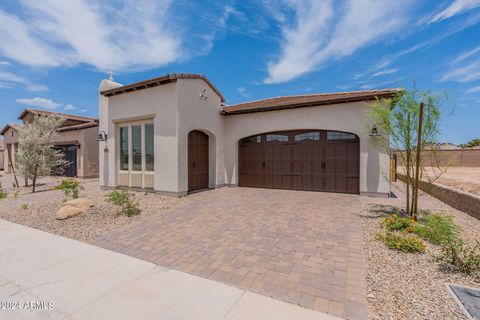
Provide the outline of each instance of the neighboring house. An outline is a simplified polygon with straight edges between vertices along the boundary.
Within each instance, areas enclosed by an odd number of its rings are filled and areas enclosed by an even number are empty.
[[[54,142],[56,147],[64,152],[65,158],[69,163],[64,169],[63,175],[71,177],[88,178],[98,177],[98,143],[96,140],[98,136],[98,119],[61,113],[30,109],[26,109],[19,115],[18,119],[23,121],[24,124],[32,121],[35,115],[46,115],[55,114],[63,116],[65,120],[59,131],[58,136]],[[21,125],[11,124],[7,124],[0,133],[4,136],[5,150],[4,158],[5,166],[5,172],[12,172],[12,165],[15,166],[15,156],[18,151],[18,130]]]
[[[12,172],[12,166],[15,166],[15,155],[18,150],[18,130],[21,125],[13,124],[7,124],[0,133],[3,137],[4,147],[4,152],[3,156],[4,162],[4,170],[6,174]]]
[[[1,139],[0,142],[0,170],[4,170],[4,143]]]
[[[462,148],[457,145],[452,143],[444,142],[440,142],[442,143],[438,143],[435,145],[431,145],[433,144],[428,145],[428,144],[424,146],[424,149],[429,150],[429,149],[442,150],[458,150]]]
[[[374,145],[365,127],[369,120],[364,116],[369,104],[379,98],[388,98],[398,94],[399,89],[391,89],[319,94],[274,98],[228,106],[224,105],[225,98],[206,77],[196,74],[171,74],[165,76],[128,85],[122,85],[109,80],[101,80],[99,92],[100,135],[107,134],[106,141],[100,143],[100,184],[104,187],[127,187],[153,190],[159,193],[180,196],[197,189],[214,188],[226,185],[349,193],[380,196],[390,195],[389,170],[389,155]]]

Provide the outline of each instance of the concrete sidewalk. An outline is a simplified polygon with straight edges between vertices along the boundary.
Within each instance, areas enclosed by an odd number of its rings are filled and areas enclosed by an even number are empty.
[[[186,273],[158,266],[154,264],[73,240],[57,236],[34,229],[8,222],[0,219],[0,319],[176,319],[246,319],[250,320],[263,319],[340,319],[332,316],[280,301]]]

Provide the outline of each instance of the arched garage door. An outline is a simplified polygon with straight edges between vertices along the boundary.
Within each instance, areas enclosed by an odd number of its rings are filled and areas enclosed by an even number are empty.
[[[242,139],[239,144],[239,186],[269,188],[348,193],[359,193],[359,138],[354,134],[336,131],[312,130],[297,130],[266,133]]]

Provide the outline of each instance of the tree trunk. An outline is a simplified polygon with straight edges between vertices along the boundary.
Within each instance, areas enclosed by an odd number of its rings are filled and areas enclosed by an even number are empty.
[[[36,187],[36,181],[37,175],[35,174],[32,179],[32,193],[35,193]]]
[[[424,102],[420,103],[419,118],[418,128],[417,149],[416,158],[415,183],[414,206],[414,218],[417,219],[418,209],[419,183],[420,171],[420,164],[422,144],[422,132],[423,120]]]
[[[410,113],[408,113],[407,128],[407,138],[406,136],[407,141],[406,160],[406,214],[410,214],[410,166],[411,152],[410,147],[411,149],[410,142]]]

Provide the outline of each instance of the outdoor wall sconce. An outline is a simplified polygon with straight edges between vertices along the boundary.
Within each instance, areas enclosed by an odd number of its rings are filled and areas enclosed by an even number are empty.
[[[376,125],[374,125],[371,130],[371,131],[369,135],[370,136],[378,137],[381,136]]]
[[[104,131],[100,131],[98,136],[97,141],[107,141],[107,133]]]

